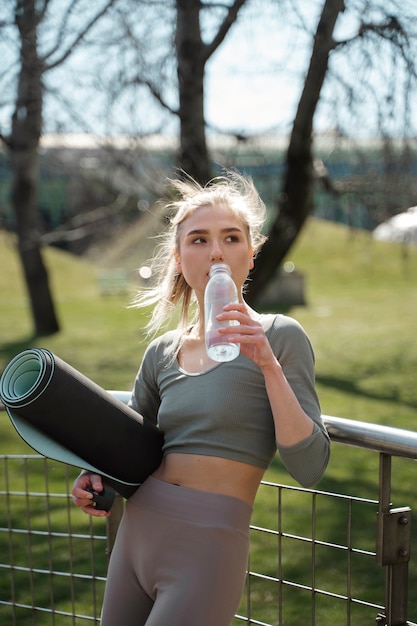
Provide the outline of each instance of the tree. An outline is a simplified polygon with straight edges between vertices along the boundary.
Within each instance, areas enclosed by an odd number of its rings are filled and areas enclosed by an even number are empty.
[[[20,46],[20,56],[16,95],[10,135],[0,137],[8,149],[12,173],[12,204],[16,221],[16,228],[19,255],[28,292],[34,325],[35,335],[47,335],[59,331],[59,325],[41,249],[41,232],[39,220],[38,198],[39,142],[42,131],[44,94],[44,74],[65,62],[87,34],[102,16],[106,13],[116,0],[106,0],[70,39],[69,43],[62,44],[62,37],[72,12],[80,8],[81,3],[77,0],[71,3],[63,13],[61,28],[57,30],[55,40],[47,52],[39,54],[39,31],[50,7],[50,1],[16,0],[14,11],[14,23],[17,29]]]
[[[85,40],[87,35],[112,6],[119,4],[129,8],[129,3],[116,0],[101,0],[99,7],[91,8],[85,20],[78,19],[74,30],[74,15],[83,13],[83,0],[70,0],[65,7],[60,9],[55,4],[54,17],[61,20],[59,26],[47,27],[48,11],[51,12],[52,0],[15,0],[14,21],[20,43],[20,68],[17,78],[17,89],[10,134],[0,136],[9,153],[12,173],[12,205],[15,218],[19,254],[29,298],[36,335],[50,334],[60,330],[48,278],[48,273],[43,260],[38,205],[39,142],[42,132],[46,74],[64,63]],[[200,27],[200,3],[192,0],[177,0],[176,52],[177,56],[179,105],[175,113],[180,119],[181,148],[178,158],[179,167],[185,169],[198,180],[205,182],[210,176],[210,164],[205,140],[203,79],[205,62],[224,39],[245,0],[236,0],[226,11],[225,17],[214,39],[208,44],[202,43]],[[136,81],[147,84],[154,96],[169,109],[156,85],[141,76],[136,77]],[[39,31],[46,32],[51,42],[50,47],[43,45],[44,51],[39,51]],[[134,3],[134,19],[136,20],[141,3]],[[121,11],[123,18],[127,15]]]
[[[118,22],[102,38],[107,52],[103,52],[102,69],[99,73],[106,82],[106,91],[110,94],[109,109],[129,92],[138,94],[144,99],[144,87],[153,99],[153,106],[160,105],[163,110],[178,121],[179,148],[176,157],[176,165],[203,184],[212,177],[212,165],[206,142],[205,89],[205,70],[207,63],[224,41],[233,25],[237,22],[239,14],[247,0],[234,0],[229,4],[225,2],[207,3],[194,0],[175,0],[174,4],[167,2],[158,3],[157,12],[151,3],[144,7],[144,20],[137,22],[137,2],[133,4],[136,8],[130,11],[128,2],[120,13]],[[203,24],[206,14],[212,14],[215,9],[220,14],[213,20],[209,35],[203,37]],[[110,57],[115,54],[121,55],[123,63],[109,71]],[[164,20],[161,26],[160,12],[164,11]],[[131,127],[130,132],[135,133],[135,129]],[[117,29],[117,39],[113,32]],[[140,120],[134,124],[140,125]]]
[[[54,15],[62,20],[48,31],[46,15],[53,1],[18,0],[16,4],[16,24],[20,24],[21,57],[18,93],[10,136],[1,137],[9,150],[15,173],[13,199],[15,206],[20,253],[31,298],[38,333],[53,332],[57,328],[45,270],[42,264],[38,219],[36,215],[37,151],[42,124],[46,77],[52,69],[63,65],[81,43],[100,51],[92,63],[96,82],[88,100],[95,101],[100,94],[108,94],[107,110],[103,107],[94,119],[109,119],[106,132],[114,135],[121,131],[116,122],[127,120],[126,112],[130,109],[139,125],[126,124],[123,131],[133,137],[162,130],[150,117],[149,100],[177,121],[179,138],[178,165],[199,181],[206,182],[211,175],[211,162],[206,143],[206,119],[204,105],[205,74],[208,61],[219,48],[233,25],[244,20],[243,5],[254,7],[258,19],[264,19],[263,11],[266,5],[282,13],[277,41],[290,17],[295,16],[312,41],[309,67],[305,75],[287,150],[282,190],[272,217],[268,241],[262,252],[250,287],[249,300],[254,303],[292,246],[313,208],[314,170],[314,124],[317,110],[331,101],[335,129],[344,133],[340,112],[355,111],[356,96],[367,90],[367,97],[375,97],[375,117],[382,123],[380,128],[384,133],[383,121],[391,118],[398,94],[398,61],[403,62],[404,115],[410,117],[410,101],[407,97],[416,79],[415,48],[415,8],[410,0],[371,0],[365,4],[354,0],[324,0],[317,28],[310,33],[308,25],[313,19],[310,4],[300,0],[287,0],[280,3],[255,0],[200,1],[178,0],[173,3],[166,0],[100,0],[100,8],[86,0],[66,0],[66,7]],[[378,50],[384,43],[392,53],[393,69],[383,98],[367,79],[359,79],[360,72],[351,69],[356,61],[367,68],[381,65]],[[336,39],[335,33],[346,5],[350,11],[350,18],[356,26],[348,37]],[[87,40],[87,35],[106,12],[114,8],[112,20],[101,20],[100,38]],[[38,52],[39,32],[48,33]],[[77,19],[70,30],[67,26],[76,13]],[[90,18],[84,18],[82,8],[89,11]],[[301,12],[307,7],[308,21]]]
[[[248,300],[254,303],[288,253],[314,207],[315,168],[314,121],[318,108],[326,99],[335,101],[334,112],[346,111],[346,103],[353,109],[367,83],[366,79],[358,80],[360,72],[352,69],[353,83],[338,68],[360,63],[368,69],[382,64],[376,48],[386,42],[392,50],[400,51],[411,74],[415,71],[412,55],[407,53],[406,28],[399,23],[407,24],[407,15],[413,14],[413,7],[397,6],[395,0],[388,3],[375,0],[364,5],[353,0],[325,0],[322,6],[316,29],[312,32],[310,63],[303,82],[285,159],[285,173],[275,210],[268,234],[268,240],[262,251],[249,289]],[[207,62],[234,22],[244,2],[231,4],[194,2],[190,0],[176,0],[175,40],[176,64],[178,106],[170,105],[165,92],[167,82],[161,83],[157,72],[150,76],[140,63],[140,56],[135,75],[128,84],[146,85],[157,101],[180,120],[180,143],[178,164],[203,183],[211,176],[210,159],[206,143],[204,105],[205,66]],[[223,10],[224,16],[212,38],[203,42],[201,24],[203,11]],[[335,31],[346,6],[350,8],[350,19],[357,24],[357,29],[350,38],[336,40]],[[284,20],[295,15],[307,33],[308,21],[303,22],[304,17],[301,4],[293,0],[276,6],[277,11],[285,4]],[[263,19],[262,10],[267,2],[251,0],[250,5],[259,10],[259,19]],[[382,106],[379,112],[381,121],[389,116],[389,111],[382,115]],[[335,128],[342,128],[341,121],[335,118]],[[375,100],[384,100],[383,96],[375,92]],[[369,44],[370,40],[375,47],[371,54]],[[393,10],[399,15],[395,18],[390,14]]]
[[[201,34],[201,4],[192,0],[176,0],[177,9],[176,32],[175,40],[176,48],[179,103],[177,112],[180,119],[180,148],[178,158],[179,167],[201,183],[205,183],[212,177],[212,170],[206,142],[204,106],[204,80],[205,66],[208,60],[222,43],[231,27],[236,20],[240,9],[245,4],[245,0],[235,0],[232,5],[228,8],[224,18],[210,42],[204,44]]]
[[[351,53],[354,46],[360,45],[360,57],[365,58],[367,67],[378,66],[381,42],[388,43],[393,55],[398,54],[408,73],[404,98],[406,104],[404,119],[409,121],[410,92],[417,75],[411,41],[416,38],[411,28],[407,29],[408,16],[404,5],[400,9],[393,4],[369,3],[360,19],[357,32],[350,38],[337,41],[334,37],[336,22],[349,3],[342,0],[325,0],[314,38],[309,66],[298,105],[286,155],[286,165],[281,194],[278,200],[275,218],[271,224],[267,240],[258,260],[247,298],[249,303],[255,303],[264,288],[272,278],[298,236],[307,218],[312,212],[314,207],[313,194],[316,175],[314,168],[313,122],[322,93],[323,82],[331,77],[329,63],[331,54]],[[361,80],[358,71],[353,88],[344,77],[338,79],[351,106],[355,101],[355,90],[358,94],[368,82]],[[379,110],[379,123],[383,123],[387,117],[381,114],[383,98],[374,93],[373,97]],[[394,93],[387,92],[387,103],[392,106],[395,99]],[[398,10],[398,17],[389,12],[394,9]],[[393,76],[397,75],[398,68],[395,64]],[[375,48],[368,49],[369,39]],[[391,85],[394,92],[398,88],[395,83]],[[367,10],[373,19],[367,18]],[[411,6],[411,14],[416,11]]]
[[[312,140],[313,136],[313,120],[327,71],[330,53],[334,47],[333,33],[338,16],[345,9],[344,0],[326,0],[316,31],[310,62],[297,110],[286,156],[286,171],[283,184],[283,188],[276,217],[269,230],[268,239],[264,245],[256,266],[256,270],[248,292],[248,302],[254,302],[265,286],[274,275],[276,270],[300,232],[304,223],[313,210],[313,191],[314,177]]]

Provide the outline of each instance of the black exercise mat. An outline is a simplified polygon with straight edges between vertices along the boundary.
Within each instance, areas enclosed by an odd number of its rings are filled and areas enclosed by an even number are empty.
[[[98,473],[123,496],[129,497],[137,488],[159,465],[162,457],[163,436],[157,427],[148,423],[135,411],[46,349],[28,349],[15,356],[6,367],[0,380],[0,397],[18,434],[35,450],[46,457]]]

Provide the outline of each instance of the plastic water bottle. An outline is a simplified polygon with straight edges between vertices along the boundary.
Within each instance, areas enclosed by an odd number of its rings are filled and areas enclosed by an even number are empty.
[[[219,322],[216,318],[217,315],[223,312],[223,308],[226,304],[238,302],[238,295],[236,286],[231,276],[231,271],[228,265],[224,264],[213,264],[210,269],[210,277],[206,287],[204,300],[205,306],[205,333],[206,347],[208,355],[212,360],[220,362],[231,361],[239,355],[240,349],[240,344],[236,343],[230,343],[217,331],[221,327],[234,326],[240,324],[236,321],[232,320],[223,321]]]

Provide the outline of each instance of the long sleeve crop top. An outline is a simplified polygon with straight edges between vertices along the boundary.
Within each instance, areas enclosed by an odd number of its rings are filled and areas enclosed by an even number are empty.
[[[130,405],[148,420],[158,425],[164,433],[163,455],[175,452],[216,456],[248,463],[266,469],[272,460],[277,450],[273,417],[260,367],[241,354],[233,361],[217,364],[212,368],[199,374],[190,374],[181,369],[175,356],[180,340],[179,331],[169,331],[150,343],[146,351],[134,385]],[[262,315],[261,320],[267,337],[302,408],[315,423],[312,435],[293,446],[278,446],[280,457],[290,474],[303,486],[312,486],[320,480],[329,459],[329,438],[322,422],[320,406],[314,383],[314,354],[309,340],[301,326],[292,318],[282,315]]]

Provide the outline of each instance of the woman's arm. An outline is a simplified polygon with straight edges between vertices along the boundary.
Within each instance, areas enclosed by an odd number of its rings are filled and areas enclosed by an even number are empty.
[[[242,353],[256,363],[264,375],[265,385],[274,420],[277,446],[281,457],[289,472],[301,485],[308,487],[317,483],[322,476],[327,465],[329,457],[330,440],[321,420],[320,408],[314,384],[314,357],[310,343],[302,328],[295,321],[287,318],[287,325],[275,329],[276,343],[280,345],[276,355],[260,321],[252,315],[244,304],[225,306],[224,319],[237,319],[241,325],[220,331],[228,335],[228,339],[240,343]]]

